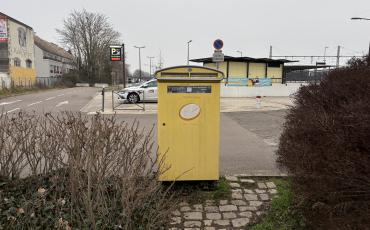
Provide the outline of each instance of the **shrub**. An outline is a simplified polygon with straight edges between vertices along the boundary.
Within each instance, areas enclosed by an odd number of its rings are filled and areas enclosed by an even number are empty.
[[[320,84],[312,84],[301,88],[295,97],[295,105],[289,110],[277,153],[278,157],[278,162],[292,177],[295,199],[302,211],[309,224],[316,229],[364,229],[370,226],[370,57],[362,59],[354,59],[349,62],[349,66],[331,71]]]
[[[0,114],[0,228],[23,229],[48,229],[52,228],[67,229],[73,228],[84,229],[159,229],[166,226],[174,206],[170,196],[157,180],[159,175],[154,168],[162,163],[156,157],[152,150],[151,132],[144,134],[137,122],[131,125],[121,122],[117,122],[114,117],[106,118],[99,115],[87,117],[80,114],[66,113],[56,116],[49,114],[41,117],[33,114],[26,114],[21,112],[13,117]]]

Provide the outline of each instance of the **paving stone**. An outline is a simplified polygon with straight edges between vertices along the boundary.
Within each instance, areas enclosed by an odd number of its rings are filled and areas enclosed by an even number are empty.
[[[266,190],[264,189],[255,189],[255,192],[258,194],[262,193],[266,193]]]
[[[246,183],[253,184],[256,182],[254,180],[250,179],[240,179],[241,184],[242,183]]]
[[[224,226],[229,226],[230,225],[230,221],[228,220],[215,220],[214,223],[215,225]]]
[[[253,194],[244,194],[245,199],[249,201],[255,200],[259,200],[258,199],[257,195]]]
[[[186,202],[181,202],[180,201],[179,206],[188,206],[190,205]]]
[[[206,213],[206,218],[212,220],[217,220],[221,219],[221,214],[219,213]]]
[[[220,205],[224,205],[228,204],[228,200],[220,200],[219,203]]]
[[[171,225],[176,225],[181,223],[181,217],[172,217],[171,220],[172,220]]]
[[[242,193],[242,189],[238,188],[240,189],[231,189],[231,192],[234,193]]]
[[[266,189],[268,187],[264,184],[266,183],[260,182],[257,183],[258,188],[262,189]]]
[[[233,205],[222,205],[220,206],[219,207],[220,211],[223,212],[237,211],[237,206]]]
[[[268,194],[259,194],[259,196],[262,201],[266,201],[270,199],[269,198]]]
[[[185,221],[184,223],[184,227],[201,227],[201,221]]]
[[[203,220],[204,227],[205,226],[211,226],[212,224],[212,220]]]
[[[204,210],[207,212],[218,212],[219,210],[218,206],[205,206]]]
[[[241,177],[250,177],[254,175],[252,174],[238,174],[234,176]]]
[[[206,227],[203,229],[208,230],[216,230],[216,228],[214,227]]]
[[[197,204],[193,205],[195,211],[203,211],[203,205],[201,204]]]
[[[232,199],[231,204],[239,206],[247,205],[248,204],[244,201],[239,199],[237,200],[233,200]]]
[[[180,211],[183,212],[191,211],[191,208],[188,206],[184,206],[180,208]]]
[[[232,188],[240,188],[240,184],[238,183],[229,183]]]
[[[244,212],[240,212],[239,215],[243,217],[246,217],[251,218],[252,216],[252,212],[250,211],[246,211]]]
[[[241,212],[246,211],[255,211],[258,209],[254,206],[239,206],[239,209]]]
[[[252,194],[256,193],[252,190],[248,189],[244,189],[244,193]]]
[[[232,219],[237,217],[237,215],[235,213],[231,212],[226,212],[221,215],[223,215],[223,219]]]
[[[202,220],[202,212],[185,212],[184,214],[184,218],[188,220]]]
[[[238,181],[238,178],[235,176],[225,176],[225,179],[229,181],[236,182]]]
[[[207,200],[205,201],[206,205],[210,205],[215,204],[215,201],[213,200]]]
[[[233,199],[243,199],[243,197],[242,193],[232,193],[231,195]]]
[[[237,219],[233,219],[232,222],[233,227],[242,227],[246,226],[249,222],[249,219],[247,218],[239,218]]]
[[[267,188],[271,188],[272,189],[276,188],[276,184],[275,186],[274,182],[266,182],[266,184]]]
[[[181,216],[181,212],[178,210],[176,210],[172,212],[172,215],[177,216]]]
[[[184,228],[184,230],[200,230],[200,228]]]
[[[253,206],[258,207],[262,205],[263,203],[260,201],[250,201],[250,205]]]
[[[172,227],[174,228],[169,228],[169,230],[179,230],[179,228],[178,228]]]
[[[271,194],[277,194],[277,190],[275,189],[270,189],[267,191]]]

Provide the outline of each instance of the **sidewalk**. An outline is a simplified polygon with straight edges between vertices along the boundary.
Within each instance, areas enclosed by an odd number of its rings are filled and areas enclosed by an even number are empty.
[[[120,103],[117,99],[117,95],[114,95],[114,104],[115,110],[112,109],[113,105],[112,100],[112,93],[109,91],[105,93],[104,108],[104,112],[102,112],[102,96],[100,92],[85,106],[81,110],[81,112],[85,112],[89,114],[95,114],[96,112],[100,112],[103,114],[157,114],[157,103],[153,102],[138,103],[137,105],[126,103]],[[220,104],[221,108],[221,112],[227,112],[250,111],[265,111],[286,109],[293,104],[292,98],[287,97],[263,97],[261,100],[261,107],[257,108],[256,98],[221,98]]]

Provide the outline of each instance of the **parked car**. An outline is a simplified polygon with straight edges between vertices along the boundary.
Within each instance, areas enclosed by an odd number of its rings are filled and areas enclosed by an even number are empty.
[[[157,80],[155,79],[151,79],[151,80],[141,83],[135,86],[128,87],[121,90],[117,93],[118,95],[118,99],[122,101],[126,101],[130,103],[137,103],[140,101],[157,101],[158,96],[157,95]]]

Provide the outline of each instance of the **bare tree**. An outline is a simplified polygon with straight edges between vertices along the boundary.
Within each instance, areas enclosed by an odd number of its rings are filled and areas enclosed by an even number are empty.
[[[64,21],[62,29],[57,29],[57,33],[59,34],[61,42],[69,49],[75,57],[75,64],[80,73],[85,73],[90,83],[93,83],[95,80],[105,78],[110,81],[110,70],[109,52],[108,50],[110,45],[115,44],[119,44],[120,33],[114,30],[112,26],[108,21],[108,17],[103,14],[88,12],[85,9],[81,11],[73,11]]]

